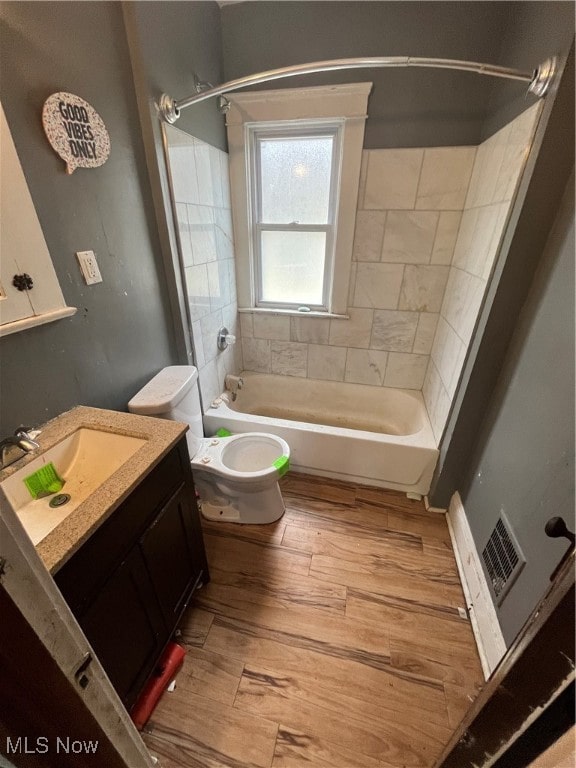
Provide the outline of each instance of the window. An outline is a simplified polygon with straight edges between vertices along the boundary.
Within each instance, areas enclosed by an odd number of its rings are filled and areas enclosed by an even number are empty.
[[[227,96],[232,106],[227,116],[232,202],[235,237],[239,308],[260,311],[310,312],[344,314],[346,308],[367,99],[371,87],[370,83],[350,85],[237,94]]]
[[[255,303],[256,307],[299,308],[327,311],[329,306],[335,237],[335,216],[338,188],[337,182],[341,156],[341,133],[339,124],[295,124],[290,123],[270,128],[267,124],[251,125],[249,150],[252,169],[251,231],[255,270]]]

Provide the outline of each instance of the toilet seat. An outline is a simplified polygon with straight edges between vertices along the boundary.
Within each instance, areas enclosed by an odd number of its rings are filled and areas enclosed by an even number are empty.
[[[281,474],[274,462],[284,456],[289,458],[290,452],[288,444],[282,438],[266,433],[254,432],[219,438],[203,438],[199,449],[191,461],[193,470],[199,470],[233,482],[238,485],[246,484],[253,487],[268,483]]]

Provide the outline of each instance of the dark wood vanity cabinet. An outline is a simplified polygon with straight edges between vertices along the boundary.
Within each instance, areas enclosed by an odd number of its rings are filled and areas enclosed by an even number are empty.
[[[209,578],[186,442],[184,438],[144,479],[125,501],[56,574],[55,579],[108,675],[127,708],[132,706],[158,661],[195,589]]]

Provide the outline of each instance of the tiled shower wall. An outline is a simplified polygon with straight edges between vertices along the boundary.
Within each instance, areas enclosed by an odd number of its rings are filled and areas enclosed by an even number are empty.
[[[364,151],[361,176],[349,300],[349,319],[305,318],[263,314],[241,314],[243,358],[245,370],[420,390],[423,384],[450,269],[453,252],[476,153],[475,146],[431,149],[385,149]]]
[[[241,312],[238,328],[227,154],[168,126],[170,160],[196,357],[205,406],[222,390],[225,374],[242,370],[422,390],[437,440],[441,437],[523,163],[532,138],[540,107],[535,105],[478,147],[364,150],[363,154],[348,309],[350,320]],[[224,324],[237,336],[239,344],[223,353],[216,346],[217,330]]]
[[[242,370],[240,341],[223,352],[217,349],[217,331],[225,325],[233,336],[238,332],[234,249],[232,225],[227,154],[171,126],[166,126],[173,190],[175,199],[178,230],[192,330],[195,361],[199,371],[200,387],[205,408],[222,391],[225,375]]]
[[[535,104],[479,146],[477,152],[444,297],[423,390],[423,394],[436,438],[440,439],[463,366],[465,357],[502,235],[512,200],[532,139],[541,104]]]

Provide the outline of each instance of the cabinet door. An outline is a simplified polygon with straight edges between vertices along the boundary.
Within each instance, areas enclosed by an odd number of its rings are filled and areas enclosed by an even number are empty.
[[[191,485],[187,483],[182,485],[161,511],[140,541],[140,545],[167,625],[173,631],[190,597],[197,582],[201,579],[205,566],[201,533],[197,523],[198,515]]]
[[[108,580],[84,613],[78,617],[79,622],[113,684],[128,709],[133,704],[143,684],[154,667],[169,637],[141,552],[136,546]]]

